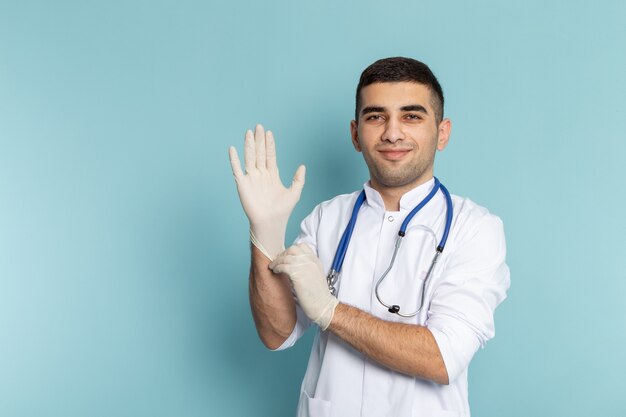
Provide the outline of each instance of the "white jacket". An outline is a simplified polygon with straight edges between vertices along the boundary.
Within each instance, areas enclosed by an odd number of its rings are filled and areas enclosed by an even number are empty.
[[[424,306],[417,316],[406,319],[390,313],[376,299],[374,288],[381,275],[388,267],[399,228],[406,215],[427,195],[433,185],[433,179],[406,193],[401,199],[399,212],[386,211],[381,196],[366,183],[364,187],[367,199],[360,210],[337,285],[339,301],[352,305],[383,319],[427,326],[438,344],[449,376],[449,385],[445,386],[395,372],[371,360],[328,331],[317,333],[302,386],[297,415],[314,417],[469,416],[467,377],[468,366],[475,352],[494,336],[494,309],[505,299],[510,283],[508,267],[505,262],[506,246],[501,220],[470,200],[452,195],[454,217],[447,244],[426,287]],[[417,310],[421,299],[422,283],[444,229],[446,210],[445,198],[439,193],[411,220],[393,269],[380,287],[381,298],[388,304],[399,304],[405,312]],[[297,243],[306,243],[315,249],[326,271],[330,269],[339,241],[348,221],[359,192],[341,195],[320,204],[303,221]],[[298,307],[298,320],[293,332],[278,350],[291,347],[312,323]],[[435,233],[436,240],[425,231],[424,225]]]

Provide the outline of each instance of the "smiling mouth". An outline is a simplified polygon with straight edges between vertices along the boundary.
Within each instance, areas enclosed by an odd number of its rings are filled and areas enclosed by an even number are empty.
[[[385,159],[392,160],[396,160],[400,159],[410,152],[412,150],[408,149],[401,149],[397,150],[383,150],[379,151]]]

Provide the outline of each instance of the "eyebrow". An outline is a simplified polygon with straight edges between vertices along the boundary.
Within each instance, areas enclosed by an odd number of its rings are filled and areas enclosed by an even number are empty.
[[[361,110],[361,114],[364,115],[370,113],[374,113],[383,112],[385,111],[385,107],[368,106],[370,107],[366,107]]]
[[[399,109],[402,111],[415,111],[424,113],[428,114],[427,110],[424,106],[417,104],[404,106]],[[385,112],[387,108],[378,106],[371,106],[361,109],[361,116],[369,113],[378,113]]]
[[[414,111],[421,112],[427,114],[428,114],[428,112],[426,108],[421,105],[415,104],[414,105],[410,105],[401,107],[401,110],[404,111]]]

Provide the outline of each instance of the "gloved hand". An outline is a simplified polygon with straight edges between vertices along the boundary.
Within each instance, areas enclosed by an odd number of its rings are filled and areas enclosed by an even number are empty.
[[[299,303],[305,314],[323,330],[327,329],[333,317],[335,309],[339,302],[330,292],[322,264],[310,247],[305,244],[300,244],[291,247],[279,255],[269,266],[274,273],[283,273],[287,275],[292,283]]]
[[[238,192],[244,211],[250,222],[250,233],[252,242],[271,260],[277,255],[284,250],[284,242],[288,220],[294,208],[300,197],[305,181],[305,168],[302,164],[297,169],[290,188],[285,188],[280,179],[276,161],[276,155],[274,138],[270,130],[266,133],[261,125],[257,125],[254,135],[250,129],[245,133],[244,153],[246,174],[242,172],[240,161],[235,147],[231,146],[229,150],[230,161]]]

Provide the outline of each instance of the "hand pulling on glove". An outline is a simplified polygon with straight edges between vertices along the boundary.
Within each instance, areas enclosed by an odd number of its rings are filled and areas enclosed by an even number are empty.
[[[333,317],[335,309],[339,302],[330,292],[322,265],[320,261],[310,247],[304,244],[300,244],[291,247],[278,255],[274,261],[269,264],[269,268],[275,273],[283,273],[287,275],[292,283],[299,303],[305,314],[323,330],[327,329]]]

